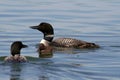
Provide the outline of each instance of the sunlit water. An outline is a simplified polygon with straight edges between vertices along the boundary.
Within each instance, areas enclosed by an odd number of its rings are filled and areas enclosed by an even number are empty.
[[[0,3],[0,59],[0,80],[120,80],[120,9],[119,11],[120,5],[120,0],[64,0],[1,0]],[[55,51],[54,50],[53,57],[49,58],[39,58],[37,53],[36,50],[36,44],[42,39],[43,35],[38,31],[30,29],[29,26],[36,25],[37,25],[41,22],[47,22],[53,25],[55,32],[55,38],[60,37],[68,37],[75,38],[91,42],[94,42],[100,45],[101,47],[100,49],[92,50],[73,49],[57,51]],[[26,44],[30,47],[22,50],[22,55],[27,56],[28,61],[30,62],[24,63],[4,63],[3,58],[4,60],[4,56],[9,56],[10,54],[10,46],[13,41],[18,41],[17,40],[24,41],[22,42]]]

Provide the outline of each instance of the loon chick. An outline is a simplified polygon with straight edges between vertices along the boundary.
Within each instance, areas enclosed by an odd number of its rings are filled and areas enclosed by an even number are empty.
[[[12,43],[11,47],[10,51],[11,49],[11,56],[6,57],[4,60],[6,62],[26,62],[27,60],[25,56],[21,56],[20,54],[20,50],[23,48],[26,48],[28,46],[21,43],[23,42],[19,41],[16,41]]]
[[[44,44],[44,46],[48,46],[51,45],[57,47],[66,47],[71,48],[69,47],[76,48],[99,48],[99,44],[98,46],[97,44],[84,41],[71,38],[58,38],[53,40],[54,36],[54,30],[51,24],[44,22],[40,23],[39,25],[35,26],[31,26],[30,28],[39,30],[40,31],[44,34],[44,38],[41,40],[40,44]]]

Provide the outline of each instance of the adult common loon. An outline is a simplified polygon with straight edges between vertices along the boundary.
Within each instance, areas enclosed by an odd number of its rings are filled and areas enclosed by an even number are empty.
[[[98,46],[97,44],[84,41],[71,38],[58,38],[53,40],[54,36],[54,30],[51,24],[44,22],[40,23],[39,25],[35,26],[31,26],[32,29],[36,29],[40,31],[44,34],[44,38],[41,40],[40,44],[43,44],[42,47],[43,50],[46,46],[50,46],[51,45],[57,47],[65,47],[72,48],[70,47],[75,48],[99,48],[99,44]]]
[[[22,48],[26,48],[28,46],[21,43],[23,42],[19,41],[16,41],[12,43],[11,47],[10,51],[11,49],[11,56],[6,57],[4,60],[6,62],[26,62],[27,61],[26,57],[20,55],[20,51]]]

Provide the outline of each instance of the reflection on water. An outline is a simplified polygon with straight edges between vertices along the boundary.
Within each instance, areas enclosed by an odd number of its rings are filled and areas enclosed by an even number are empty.
[[[21,71],[22,67],[21,65],[16,63],[17,64],[11,64],[10,69],[11,69],[10,72],[10,80],[20,80],[21,76],[20,78],[21,74],[22,69]]]
[[[52,52],[50,53],[45,54],[43,53],[44,54],[39,54],[39,57],[42,58],[52,58],[53,57],[53,53]]]
[[[73,0],[69,1],[70,0],[58,0],[54,1],[46,0],[43,1],[39,0],[29,0],[25,1],[21,0],[17,1],[11,0],[4,0],[0,1],[0,25],[1,23],[0,32],[0,80],[119,80],[120,78],[120,68],[119,70],[120,64],[120,40],[119,42],[120,36],[120,11],[119,9],[120,5],[120,1],[118,0],[86,0],[82,1],[78,0],[77,1]],[[100,45],[102,47],[99,49],[73,49],[59,48],[51,53],[53,53],[54,54],[46,55],[39,55],[35,46],[37,45],[42,38],[43,37],[42,33],[30,29],[29,26],[38,24],[41,22],[47,22],[53,25],[55,32],[55,38],[62,37],[68,37],[75,38],[91,42],[95,42],[95,43]],[[30,47],[23,49],[20,54],[28,57],[26,58],[30,61],[26,63],[4,63],[4,56],[9,56],[10,50],[10,46],[13,41],[17,41],[18,40],[22,41]]]

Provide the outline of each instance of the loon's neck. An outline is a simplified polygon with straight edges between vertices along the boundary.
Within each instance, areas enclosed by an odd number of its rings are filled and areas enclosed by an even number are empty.
[[[52,41],[54,37],[54,35],[52,34],[48,35],[44,35],[44,39],[50,42],[52,42]]]
[[[11,52],[12,56],[19,55],[20,55],[20,51],[15,51],[17,52]]]
[[[50,42],[52,42],[52,41],[54,37],[54,35],[52,34],[50,35],[44,35],[44,38],[39,42],[41,43],[45,45],[45,46],[49,46]]]

